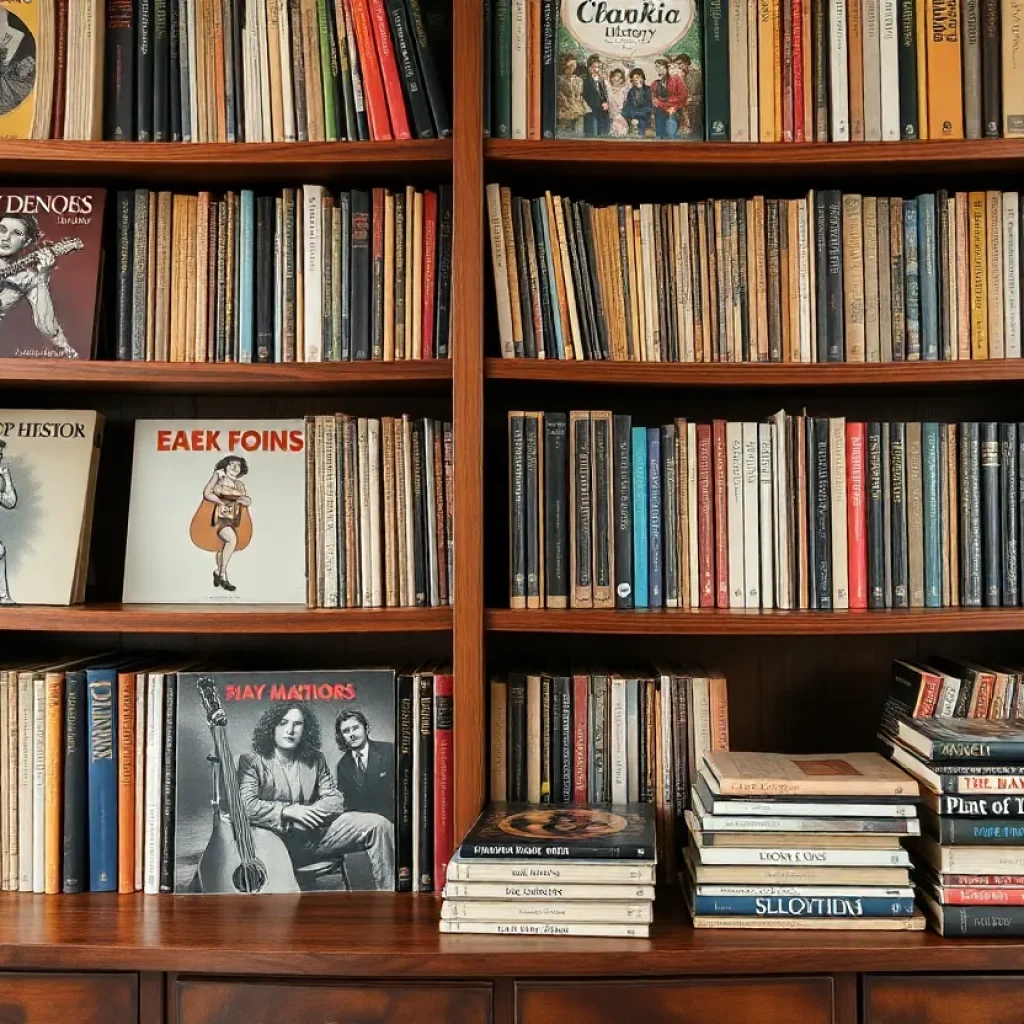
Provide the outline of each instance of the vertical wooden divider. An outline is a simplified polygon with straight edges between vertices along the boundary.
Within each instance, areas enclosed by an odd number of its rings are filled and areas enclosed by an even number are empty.
[[[483,314],[484,306],[483,283],[483,11],[482,0],[453,0],[453,201],[454,225],[452,305],[453,335],[453,409],[455,468],[455,555],[453,651],[455,680],[454,719],[455,778],[454,823],[456,841],[460,841],[484,802],[485,698],[485,667],[483,597]]]

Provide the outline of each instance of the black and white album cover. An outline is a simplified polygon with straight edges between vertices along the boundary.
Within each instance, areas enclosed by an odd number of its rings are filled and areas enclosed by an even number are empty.
[[[356,889],[394,890],[396,883],[395,854],[396,682],[394,672],[386,670],[355,671],[178,673],[176,737],[175,893],[278,893]]]

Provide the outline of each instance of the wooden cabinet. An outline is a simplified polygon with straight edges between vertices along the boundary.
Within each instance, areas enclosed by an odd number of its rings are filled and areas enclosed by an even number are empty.
[[[318,1024],[436,1024],[443,1021],[457,1021],[461,1024],[490,1024],[492,998],[490,985],[441,985],[337,984],[237,981],[197,978],[178,978],[175,989],[173,1024],[222,1024],[235,1021],[247,1024],[279,1024],[283,1021],[306,1021]]]
[[[833,983],[830,977],[805,977],[801,978],[732,978],[668,981],[645,981],[516,983],[516,1024],[605,1024],[620,1024],[624,1021],[667,1022],[674,1024],[791,1024],[833,1024]]]
[[[1024,975],[979,975],[866,975],[863,980],[863,1024],[1020,1024],[1024,1019]]]
[[[54,1024],[60,1022],[79,1024],[134,1024],[138,1019],[137,975],[131,974],[68,974],[0,972],[0,1024]]]

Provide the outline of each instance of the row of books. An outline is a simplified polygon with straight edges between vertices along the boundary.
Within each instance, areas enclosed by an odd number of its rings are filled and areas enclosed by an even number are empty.
[[[764,423],[719,421],[699,424],[680,419],[660,427],[634,426],[631,417],[604,411],[553,413],[509,412],[510,606],[514,608],[790,608],[828,610],[852,608],[1018,606],[1021,601],[1021,464],[1024,427],[1006,423],[862,422],[779,412]]]
[[[864,0],[858,4],[839,0],[746,0],[721,8],[687,0],[668,0],[656,8],[607,6],[596,2],[560,4],[555,0],[488,0],[486,7],[485,131],[494,137],[519,139],[562,138],[758,142],[885,141],[1013,136],[1024,133],[1024,84],[1014,54],[1011,28],[1019,12],[1011,0]]]
[[[1021,357],[1021,206],[1018,192],[935,192],[911,198],[873,197],[822,189],[796,199],[718,199],[696,202],[600,206],[547,193],[534,200],[514,195],[509,187],[487,185],[488,214],[501,355],[507,358],[697,362],[874,362],[1016,358]]]
[[[152,4],[129,0],[65,0],[55,3],[5,3],[0,11],[8,44],[9,96],[0,119],[0,131],[7,138],[213,142],[259,142],[405,139],[442,137],[451,133],[443,49],[450,15],[437,6],[413,0],[253,0],[232,4],[218,0],[174,0]]]
[[[490,680],[490,799],[499,802],[569,805],[647,803],[656,805],[660,859],[667,879],[671,879],[676,845],[684,835],[683,811],[689,806],[689,784],[705,750],[727,750],[729,746],[727,681],[720,672],[696,667],[636,677],[594,672],[561,675],[512,673]]]
[[[399,674],[392,670],[232,672],[168,667],[165,654],[118,660],[80,659],[59,664],[27,663],[0,670],[0,870],[3,890],[28,892],[265,893],[354,889],[432,891],[443,879],[452,847],[452,676],[444,670]]]
[[[441,606],[452,604],[454,567],[453,490],[453,436],[451,423],[425,418],[396,417],[370,418],[341,415],[306,417],[306,452],[308,605],[323,608]]]
[[[115,332],[117,359],[187,362],[302,362],[446,358],[449,352],[452,218],[450,185],[436,190],[355,190],[334,196],[318,185],[286,190],[275,196],[242,190],[221,196],[172,194],[143,189],[117,193],[117,268]]]

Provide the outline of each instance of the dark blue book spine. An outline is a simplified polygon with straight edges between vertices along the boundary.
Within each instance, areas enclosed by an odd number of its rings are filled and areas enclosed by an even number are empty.
[[[832,546],[829,453],[829,424],[827,418],[813,418],[815,477],[816,489],[812,494],[814,543],[817,560],[814,566],[814,582],[817,595],[817,607],[822,610],[832,610],[831,552]]]
[[[940,428],[938,422],[924,422],[922,426],[922,482],[924,558],[924,607],[940,607],[942,603],[942,530],[940,493],[941,477],[939,432]]]
[[[867,485],[868,539],[868,608],[885,608],[885,579],[884,562],[885,538],[884,534],[885,524],[883,473],[883,440],[882,423],[872,422],[868,423]]]
[[[705,101],[705,114],[706,136],[708,141],[730,141],[730,83],[728,21],[728,0],[709,0],[704,16],[704,67],[703,82]]]
[[[920,331],[921,359],[931,361],[939,359],[938,288],[936,207],[934,194],[925,194],[918,197],[918,248],[920,295]]]
[[[935,913],[942,915],[938,926],[943,937],[982,937],[986,936],[1015,937],[1024,936],[1024,906],[975,906],[941,905],[935,904]]]
[[[634,608],[633,563],[633,519],[631,445],[631,417],[624,415],[615,415],[613,419],[614,471],[614,560],[615,602],[617,608],[630,609]]]
[[[1002,602],[1004,606],[1017,606],[1020,602],[1019,551],[1019,517],[1020,513],[1018,483],[1019,472],[1018,461],[1018,429],[1016,423],[1002,423],[1000,427],[1000,474],[1002,558]]]
[[[648,608],[648,565],[647,452],[646,429],[642,427],[633,427],[632,432],[633,514],[634,586],[634,603],[637,608]]]
[[[920,276],[918,242],[918,209],[916,200],[906,200],[903,205],[904,221],[905,297],[905,320],[906,342],[905,357],[909,362],[921,359],[921,325]]]
[[[999,485],[1000,475],[1000,458],[998,434],[998,423],[985,422],[980,424],[980,469],[982,570],[983,602],[984,606],[999,606],[1001,602],[1001,554]]]
[[[1002,821],[994,821],[985,818],[979,819],[952,817],[936,817],[927,819],[926,830],[931,832],[942,844],[970,846],[1007,845],[1017,846],[1024,845],[1024,820]]]
[[[117,675],[114,669],[88,669],[87,674],[88,756],[89,887],[91,891],[116,891],[118,882],[117,789],[117,724],[116,717],[117,695]]]
[[[660,435],[658,428],[648,428],[647,433],[647,451],[648,471],[647,476],[649,533],[648,590],[650,607],[662,607],[663,600],[662,529]]]
[[[982,604],[981,547],[981,533],[980,453],[979,424],[971,422],[960,423],[960,532],[961,548],[960,557],[961,579],[960,593],[961,605],[967,607],[976,607]]]
[[[905,608],[909,606],[908,518],[907,510],[906,463],[906,423],[893,421],[890,428],[890,469],[891,543],[892,607]]]
[[[874,918],[909,917],[913,915],[914,903],[913,897],[834,897],[704,896],[696,895],[694,899],[694,909],[697,915],[736,915],[753,916],[767,919],[786,918],[839,918],[854,919],[868,917]]]

